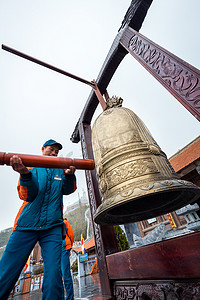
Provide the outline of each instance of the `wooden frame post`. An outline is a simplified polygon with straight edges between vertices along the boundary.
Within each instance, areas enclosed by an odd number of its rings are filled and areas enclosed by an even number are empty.
[[[96,171],[94,170],[90,171],[86,170],[85,173],[89,199],[91,214],[94,233],[96,252],[99,271],[100,279],[101,283],[102,295],[104,299],[111,299],[113,294],[112,289],[111,283],[109,279],[107,268],[106,259],[106,255],[117,252],[118,251],[118,247],[116,238],[113,226],[100,226],[94,222],[94,213],[101,202],[100,197],[97,179],[96,178]],[[81,123],[79,129],[79,133],[81,138],[82,152],[84,158],[88,157],[92,158],[93,154],[91,142],[91,127],[87,124]]]

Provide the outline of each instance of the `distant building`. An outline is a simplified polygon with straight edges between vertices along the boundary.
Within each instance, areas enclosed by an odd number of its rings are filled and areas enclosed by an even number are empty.
[[[85,241],[84,245],[87,253],[90,255],[92,255],[96,253],[95,248],[95,244],[94,237],[91,237],[89,240]],[[78,254],[81,250],[82,252],[81,244],[77,245],[77,244],[75,245],[74,243],[72,250]]]
[[[92,237],[85,241],[84,246],[87,254],[87,260],[82,262],[81,263],[80,259],[82,255],[82,249],[81,245],[73,245],[72,251],[76,254],[78,267],[78,277],[86,276],[87,275],[96,273],[99,271],[98,268],[97,260],[96,255],[95,244],[94,237]],[[83,256],[85,255],[84,253]]]
[[[200,136],[197,137],[197,138],[176,153],[169,159],[171,164],[175,171],[180,177],[181,179],[190,181],[197,185],[198,186],[200,186]]]
[[[68,213],[78,208],[82,205],[89,205],[88,199],[86,195],[86,193],[83,189],[82,192],[82,196],[80,196],[78,200],[72,204],[66,206],[64,214]]]
[[[32,251],[32,256],[34,264],[36,263],[37,264],[41,262],[41,248],[38,242],[37,242],[33,250]]]

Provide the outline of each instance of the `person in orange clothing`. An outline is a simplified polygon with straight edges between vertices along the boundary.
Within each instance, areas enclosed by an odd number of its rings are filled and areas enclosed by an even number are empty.
[[[65,217],[64,221],[65,227],[66,225],[66,236],[64,240],[63,238],[62,248],[61,265],[61,269],[64,282],[64,284],[66,292],[66,300],[74,300],[74,295],[73,282],[71,274],[70,263],[70,252],[72,248],[74,240],[74,234],[71,226],[68,220]]]

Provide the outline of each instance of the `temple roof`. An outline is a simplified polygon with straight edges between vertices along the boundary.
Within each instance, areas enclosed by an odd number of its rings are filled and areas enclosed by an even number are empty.
[[[86,241],[85,241],[84,245],[86,250],[88,250],[96,246],[95,245],[94,237],[93,236],[90,240]],[[77,247],[73,247],[73,249],[77,254],[79,251],[83,251],[82,250],[81,246]]]
[[[200,136],[199,136],[183,148],[175,153],[172,157],[169,158],[169,160],[171,164],[175,171],[176,172],[177,172],[184,168],[195,161],[200,158]]]

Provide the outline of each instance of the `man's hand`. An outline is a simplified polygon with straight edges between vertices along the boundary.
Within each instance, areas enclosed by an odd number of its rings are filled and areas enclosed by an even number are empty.
[[[13,155],[10,159],[10,165],[12,166],[13,170],[21,174],[28,174],[29,172],[29,171],[23,164],[21,158],[16,155]]]
[[[65,170],[65,174],[74,174],[74,173],[76,169],[74,166],[70,166],[68,167],[70,168]]]

